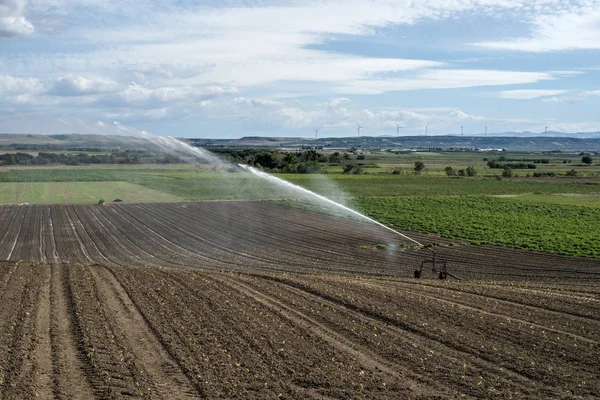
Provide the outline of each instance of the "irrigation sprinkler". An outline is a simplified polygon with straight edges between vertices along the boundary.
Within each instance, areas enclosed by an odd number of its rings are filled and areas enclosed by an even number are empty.
[[[445,280],[449,276],[453,278],[459,280],[463,280],[452,273],[448,272],[447,267],[447,260],[437,260],[437,255],[435,250],[431,247],[423,246],[434,254],[431,259],[423,260],[421,263],[420,268],[414,271],[414,277],[418,279],[421,278],[424,266],[431,265],[431,269],[432,273],[437,274],[440,280]]]

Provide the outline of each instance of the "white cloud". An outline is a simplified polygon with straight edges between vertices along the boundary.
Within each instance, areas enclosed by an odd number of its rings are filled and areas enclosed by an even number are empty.
[[[5,107],[19,105],[21,106],[39,103],[39,96],[44,90],[44,84],[35,78],[21,78],[8,75],[0,75],[0,105]]]
[[[591,91],[583,91],[576,95],[572,96],[565,96],[559,97],[555,96],[541,100],[548,103],[563,103],[576,104],[585,101],[588,97],[593,96],[600,96],[600,90],[593,90]]]
[[[115,101],[119,98],[123,104],[140,107],[154,107],[167,104],[174,104],[180,102],[195,102],[200,100],[218,97],[230,94],[234,94],[239,93],[237,89],[233,87],[214,85],[195,87],[167,87],[149,88],[138,84],[133,81],[127,88],[118,94],[118,97],[111,101]]]
[[[26,37],[32,34],[35,30],[32,24],[25,16],[25,10],[26,0],[0,0],[0,38],[13,38]]]
[[[345,105],[351,104],[351,102],[348,98],[342,97],[337,97],[325,103],[326,106],[333,108],[338,108]]]
[[[424,89],[448,89],[465,88],[481,86],[497,86],[532,83],[555,79],[551,74],[543,72],[531,72],[488,70],[475,70],[441,69],[439,70],[427,70],[417,74],[414,78],[379,80],[360,80],[348,82],[344,85],[336,88],[337,92],[342,93],[365,94],[379,94],[392,91],[417,90]]]
[[[117,83],[111,80],[102,78],[89,78],[78,76],[68,76],[57,79],[47,93],[49,94],[59,96],[81,96],[102,93],[115,91],[117,87]]]
[[[38,93],[43,90],[43,86],[39,80],[35,78],[21,78],[8,75],[4,74],[0,74],[0,93]]]
[[[523,89],[521,90],[508,90],[499,92],[498,98],[509,99],[513,99],[526,100],[544,97],[554,96],[566,93],[566,90],[555,90],[533,89]]]
[[[583,3],[588,4],[571,10],[557,8],[550,14],[534,15],[531,20],[532,28],[531,36],[499,41],[489,41],[474,43],[474,45],[491,49],[531,52],[544,52],[589,49],[594,50],[600,50],[600,4],[592,0]]]
[[[404,134],[423,134],[426,125],[430,124],[430,133],[435,134],[448,134],[453,132],[462,125],[473,124],[479,124],[483,130],[482,124],[492,119],[470,115],[460,110],[453,110],[447,113],[447,108],[434,108],[432,112],[417,112],[406,109],[392,109],[374,110],[365,108],[346,102],[335,107],[327,103],[317,102],[300,106],[259,98],[238,97],[227,101],[213,102],[207,113],[214,119],[224,118],[241,120],[248,123],[269,128],[286,128],[308,133],[313,131],[314,126],[326,128],[320,135],[324,137],[328,135],[334,136],[355,135],[357,122],[364,127],[362,134],[367,136],[385,134],[396,131],[396,123],[402,125]]]
[[[591,91],[584,91],[582,94],[582,95],[587,96],[600,96],[600,90],[593,90]]]
[[[553,63],[547,69],[565,69],[545,72],[521,71],[518,62],[511,59],[495,64],[481,52],[482,47],[528,51],[545,51],[584,48],[597,49],[600,15],[600,0],[355,0],[293,1],[163,2],[153,0],[0,0],[0,16],[22,17],[31,29],[8,35],[5,22],[0,21],[0,36],[23,37],[36,30],[21,53],[14,45],[0,59],[0,71],[10,75],[0,76],[0,90],[3,104],[38,104],[38,113],[72,110],[90,114],[92,122],[113,115],[131,122],[149,119],[172,121],[211,119],[255,122],[255,126],[289,127],[346,126],[354,132],[356,119],[365,120],[365,130],[395,127],[395,120],[406,121],[407,127],[432,122],[432,129],[448,130],[459,121],[466,125],[480,120],[451,106],[477,100],[459,96],[467,91],[455,92],[459,97],[455,103],[448,92],[436,92],[444,101],[439,108],[429,94],[419,94],[409,103],[403,101],[413,93],[382,96],[375,99],[356,95],[427,89],[455,89],[491,86],[526,85],[561,79],[574,79],[585,73],[570,70],[578,61]],[[390,37],[398,25],[408,32],[421,22],[432,24],[432,39],[447,27],[442,20],[463,17],[507,19],[511,27],[520,22],[531,24],[531,34],[507,40],[503,38],[478,44],[468,63],[444,62],[445,53],[437,53],[434,59],[420,59],[418,55],[431,54],[436,48],[429,37],[422,37],[425,52],[418,47],[403,46],[403,37]],[[541,98],[545,101],[562,101],[564,91],[522,89],[501,91],[499,96],[512,99]],[[392,58],[360,54],[368,42],[378,43],[380,37],[397,40]],[[345,45],[328,47],[339,39],[351,41],[362,35],[361,45],[344,52]],[[44,35],[54,29],[43,24],[56,24],[43,18],[59,18],[61,36]],[[395,110],[385,106],[398,100],[415,107]],[[294,97],[313,102],[308,105],[289,100]],[[335,47],[339,52],[322,50]]]

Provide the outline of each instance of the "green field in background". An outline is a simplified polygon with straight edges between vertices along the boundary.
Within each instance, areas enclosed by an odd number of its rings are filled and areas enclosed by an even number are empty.
[[[128,202],[145,202],[178,201],[182,199],[174,195],[127,182],[109,181],[107,182],[18,182],[0,183],[0,204],[13,203],[96,203],[101,199],[108,202],[118,199]]]
[[[396,228],[437,234],[478,243],[494,244],[600,258],[600,180],[575,178],[543,179],[497,179],[490,177],[449,177],[441,175],[427,175],[376,173],[361,175],[331,174],[277,174],[276,176],[336,200],[343,200],[380,221]],[[108,202],[118,198],[126,202],[136,202],[233,199],[275,199],[296,198],[297,194],[287,191],[245,172],[216,172],[207,167],[188,165],[137,165],[113,166],[6,168],[0,169],[0,203],[97,203],[100,198]]]
[[[600,208],[544,203],[486,196],[410,196],[406,197],[358,197],[351,202],[358,210],[391,227],[405,230],[436,234],[449,238],[465,239],[477,244],[492,244],[532,250],[590,257],[600,257]]]
[[[384,174],[352,175],[337,173],[325,174],[276,174],[280,178],[333,198],[364,196],[473,195],[483,194],[494,195],[519,195],[526,199],[559,203],[594,205],[596,198],[600,200],[600,181],[562,178],[550,180],[519,179],[498,179],[490,177],[455,177],[406,174],[402,175]],[[0,170],[0,189],[5,183],[62,182],[127,182],[163,192],[185,200],[279,198],[289,196],[278,188],[248,173],[240,172],[217,172],[186,165],[139,165],[131,166],[15,168]],[[548,198],[549,194],[560,194],[564,196]]]

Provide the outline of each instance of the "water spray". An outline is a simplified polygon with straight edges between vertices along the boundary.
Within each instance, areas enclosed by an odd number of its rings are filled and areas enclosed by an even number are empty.
[[[421,264],[420,268],[414,271],[414,278],[420,278],[425,265],[431,265],[431,271],[435,274],[439,274],[439,279],[445,279],[449,276],[460,281],[462,279],[447,271],[447,262],[443,260],[437,260],[435,249],[431,246],[426,246],[416,240],[381,223],[359,212],[316,193],[304,188],[247,165],[238,164],[239,167],[261,178],[269,181],[290,190],[309,196],[326,204],[342,210],[350,214],[380,226],[394,233],[411,242],[417,244],[422,249],[427,249],[433,253],[433,258],[430,260],[424,260]]]
[[[237,164],[242,169],[260,178],[292,191],[309,197],[317,200],[332,207],[384,228],[389,231],[419,246],[420,249],[425,249],[430,250],[433,254],[433,259],[425,261],[421,264],[420,270],[415,270],[415,277],[419,279],[424,265],[428,263],[432,263],[432,272],[438,273],[437,266],[441,265],[440,278],[445,279],[447,275],[455,278],[460,279],[446,271],[446,262],[444,261],[440,265],[436,260],[436,253],[432,246],[426,246],[416,240],[381,223],[351,208],[304,188],[247,165]],[[233,166],[230,162],[221,158],[206,150],[198,147],[194,147],[175,138],[156,136],[148,132],[125,126],[115,121],[113,126],[119,131],[127,134],[145,138],[156,145],[170,152],[182,152],[191,154],[209,163],[224,166]],[[98,126],[106,126],[102,124]]]
[[[259,177],[292,190],[315,198],[331,206],[335,207],[353,215],[357,216],[372,223],[376,224],[416,244],[422,248],[426,247],[419,242],[389,227],[384,224],[373,219],[359,212],[307,189],[271,175],[247,165],[238,164],[238,166],[249,172],[250,172]]]

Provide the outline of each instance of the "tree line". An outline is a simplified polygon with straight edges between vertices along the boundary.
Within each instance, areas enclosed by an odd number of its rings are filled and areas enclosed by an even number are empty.
[[[115,150],[111,152],[102,154],[74,153],[39,152],[37,155],[23,152],[0,154],[0,165],[76,165],[107,164],[135,164],[158,163],[166,164],[184,162],[180,157],[169,154],[158,156],[156,154],[145,151],[131,150]]]

